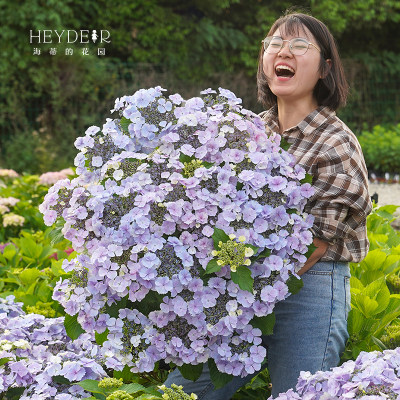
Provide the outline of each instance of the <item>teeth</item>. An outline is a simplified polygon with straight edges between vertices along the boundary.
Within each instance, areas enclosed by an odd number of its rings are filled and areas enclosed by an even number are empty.
[[[295,73],[294,69],[288,66],[284,65],[279,65],[276,67],[276,71],[285,70],[287,70],[293,73]]]

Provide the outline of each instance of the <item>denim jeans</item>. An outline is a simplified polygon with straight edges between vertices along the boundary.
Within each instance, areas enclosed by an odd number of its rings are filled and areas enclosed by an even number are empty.
[[[319,370],[327,370],[338,365],[341,354],[344,350],[348,338],[347,325],[347,316],[350,309],[350,274],[348,262],[317,262],[309,271],[302,275],[304,285],[300,292],[277,304],[274,310],[276,317],[276,322],[273,335],[263,337],[263,342],[267,349],[267,366],[271,377],[273,397],[295,387],[301,371],[309,371],[313,373]],[[221,389],[215,390],[210,379],[208,368],[206,363],[202,374],[196,382],[184,379],[177,368],[168,377],[165,383],[168,387],[173,383],[183,386],[187,393],[196,393],[199,400],[229,400],[238,389],[250,381],[255,374],[244,377],[235,377]]]

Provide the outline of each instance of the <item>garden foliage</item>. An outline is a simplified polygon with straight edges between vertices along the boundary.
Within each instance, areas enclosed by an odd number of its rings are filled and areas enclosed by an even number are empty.
[[[351,310],[348,316],[348,328],[350,336],[342,360],[355,359],[361,351],[381,350],[386,348],[381,339],[391,333],[393,328],[388,329],[392,324],[396,324],[400,315],[400,296],[397,291],[392,289],[394,278],[400,273],[400,233],[392,228],[390,223],[393,219],[393,214],[397,206],[388,205],[374,209],[367,219],[368,238],[370,242],[370,250],[364,260],[356,264],[351,264]]]
[[[374,172],[381,176],[388,172],[392,176],[395,174],[400,174],[400,123],[391,127],[386,127],[378,125],[373,128],[372,131],[363,131],[358,138],[363,150],[363,152],[367,166],[370,172]]]
[[[131,2],[120,0],[114,1],[111,10],[106,1],[89,0],[84,3],[48,1],[46,8],[39,0],[21,2],[17,10],[12,2],[1,0],[0,5],[4,22],[1,32],[2,54],[0,65],[0,96],[2,104],[0,111],[0,163],[5,167],[32,173],[64,168],[71,164],[73,159],[72,145],[75,138],[90,125],[94,115],[101,121],[112,98],[130,90],[162,84],[189,97],[205,86],[228,86],[243,98],[247,108],[262,111],[256,101],[255,79],[260,43],[271,25],[293,2],[280,0],[262,1],[225,0],[181,1],[143,0]],[[383,121],[390,123],[398,119],[398,96],[395,92],[399,74],[399,41],[387,39],[397,35],[400,14],[398,0],[315,1],[303,0],[295,4],[325,22],[338,40],[343,58],[350,59],[347,70],[352,90],[352,98],[344,112],[345,121],[360,129],[363,123],[370,125]],[[111,32],[111,44],[103,44],[107,56],[97,57],[97,44],[89,43],[90,55],[82,55],[82,45],[78,43],[67,44],[63,38],[60,45],[54,30],[60,32],[69,30],[106,29]],[[38,30],[52,30],[53,43],[29,43],[30,29],[36,34]],[[65,47],[73,48],[73,56],[65,56]],[[33,48],[40,48],[41,56],[33,56]],[[50,48],[58,48],[55,56],[49,54]]]

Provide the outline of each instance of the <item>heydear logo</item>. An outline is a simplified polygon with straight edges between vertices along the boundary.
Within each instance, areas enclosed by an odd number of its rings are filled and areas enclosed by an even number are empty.
[[[90,46],[91,42],[100,46],[111,43],[111,35],[109,30],[103,29],[87,29],[75,30],[71,29],[55,30],[46,29],[42,30],[29,30],[29,43],[37,45],[54,44],[75,44],[73,45],[86,44]],[[91,55],[90,51],[90,47],[84,47],[78,50],[82,50],[82,55]],[[97,47],[97,55],[101,56],[105,55],[105,47]],[[65,49],[65,55],[73,55],[75,49],[69,47]],[[57,47],[53,47],[48,50],[50,55],[57,55]],[[33,48],[33,55],[40,55],[42,50],[38,47]]]

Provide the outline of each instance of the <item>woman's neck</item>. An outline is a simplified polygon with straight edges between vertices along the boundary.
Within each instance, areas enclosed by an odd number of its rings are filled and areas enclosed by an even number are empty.
[[[279,122],[280,132],[281,133],[286,130],[295,126],[299,123],[309,114],[317,108],[318,106],[317,102],[313,99],[309,101],[304,101],[304,99],[298,102],[286,102],[282,100],[278,99],[277,103],[278,107],[278,118]]]

